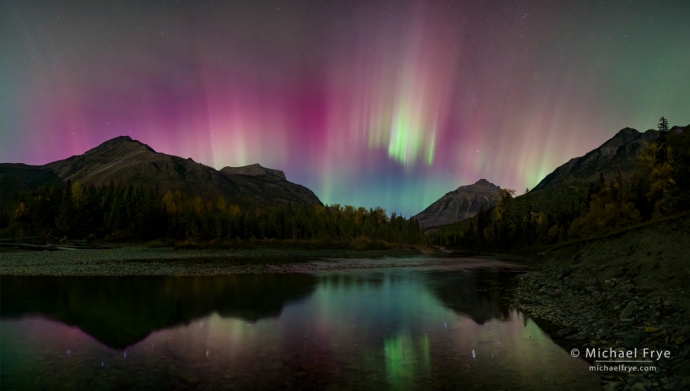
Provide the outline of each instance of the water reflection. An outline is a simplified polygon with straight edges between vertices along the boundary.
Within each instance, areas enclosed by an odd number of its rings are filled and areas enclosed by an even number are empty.
[[[215,312],[225,317],[234,317],[254,322],[262,318],[279,316],[285,303],[305,297],[315,290],[316,280],[313,276],[302,274],[281,275],[267,274],[202,277],[14,277],[0,276],[0,318],[19,318],[34,314],[77,327],[109,347],[123,349],[142,340],[154,331],[180,324],[184,324]]]
[[[436,271],[427,273],[427,284],[431,290],[445,306],[457,313],[472,318],[477,324],[481,325],[493,319],[504,320],[509,320],[510,312],[508,304],[501,300],[502,286],[506,281],[510,274],[499,273],[488,270],[471,270],[469,271]]]
[[[0,369],[3,384],[11,388],[124,389],[420,389],[451,389],[576,390],[598,386],[598,380],[583,361],[572,358],[523,315],[504,307],[493,289],[501,283],[501,276],[487,272],[438,271],[409,268],[328,272],[313,275],[235,276],[181,280],[145,279],[81,282],[81,288],[70,287],[75,282],[42,280],[40,285],[20,279],[2,279],[2,320],[0,326]],[[139,340],[123,350],[111,349],[133,339]],[[100,341],[111,341],[107,346],[91,338],[88,333]],[[116,335],[121,326],[127,338]],[[120,297],[115,292],[129,292]],[[14,302],[5,309],[5,302]]]

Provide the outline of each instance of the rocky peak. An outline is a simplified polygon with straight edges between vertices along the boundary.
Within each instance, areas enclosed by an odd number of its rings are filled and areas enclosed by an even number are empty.
[[[423,211],[415,216],[421,227],[426,228],[449,224],[472,217],[478,213],[481,208],[488,209],[497,203],[499,199],[498,194],[501,188],[485,179],[481,179],[473,184],[458,187],[457,189],[446,194]]]
[[[116,152],[121,153],[127,151],[145,150],[149,152],[156,153],[152,148],[145,144],[133,139],[128,136],[119,136],[112,139],[108,140],[86,152],[86,154],[91,153],[99,153],[99,154],[111,152]]]
[[[614,135],[613,139],[617,139],[615,138],[622,139],[626,141],[627,141],[631,140],[636,137],[641,133],[635,129],[627,127],[622,129]]]
[[[487,180],[483,178],[473,184],[468,186],[462,186],[458,188],[458,190],[464,188],[471,187],[483,189],[492,189],[494,188],[499,189],[501,188],[497,186]]]
[[[239,167],[232,167],[228,166],[221,169],[220,172],[226,174],[235,174],[253,176],[260,176],[267,175],[276,176],[286,180],[286,177],[283,171],[274,169],[266,168],[257,163]]]

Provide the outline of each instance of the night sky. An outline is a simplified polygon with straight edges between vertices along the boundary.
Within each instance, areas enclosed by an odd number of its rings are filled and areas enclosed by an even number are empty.
[[[459,1],[356,0],[302,1],[16,1],[0,0],[0,161],[42,164],[82,153],[108,139],[126,134],[161,152],[187,157],[217,168],[255,163],[285,171],[289,180],[310,187],[323,202],[382,207],[393,213],[415,214],[448,191],[482,178],[522,193],[561,164],[596,147],[626,126],[642,130],[656,127],[660,115],[668,117],[672,126],[690,124],[690,1]]]

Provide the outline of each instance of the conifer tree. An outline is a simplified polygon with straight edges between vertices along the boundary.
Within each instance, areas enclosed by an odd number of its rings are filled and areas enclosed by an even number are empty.
[[[669,126],[668,121],[665,117],[662,116],[657,127],[660,132],[666,132],[669,130]]]

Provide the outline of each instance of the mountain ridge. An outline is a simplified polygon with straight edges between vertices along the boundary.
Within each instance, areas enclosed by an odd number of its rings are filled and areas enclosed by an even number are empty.
[[[226,198],[227,201],[246,206],[255,205],[269,206],[278,203],[296,205],[323,205],[317,196],[308,188],[288,181],[282,171],[262,167],[258,164],[241,167],[226,167],[220,170],[196,162],[192,159],[157,152],[149,146],[127,136],[120,136],[104,142],[79,155],[37,166],[28,165],[21,163],[0,163],[0,198],[9,199],[23,191],[37,188],[45,184],[56,184],[79,181],[82,185],[93,186],[104,186],[116,181],[128,185],[137,184],[157,188],[163,193],[169,190],[180,190],[209,199]]]
[[[570,185],[578,182],[587,183],[596,180],[601,173],[609,179],[620,173],[626,179],[633,171],[637,161],[637,157],[646,142],[656,142],[660,133],[656,130],[650,129],[643,133],[631,128],[627,127],[620,130],[612,137],[596,148],[579,157],[572,158],[557,168],[541,180],[531,191],[536,191],[560,185]]]

